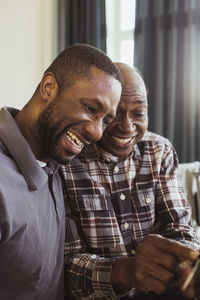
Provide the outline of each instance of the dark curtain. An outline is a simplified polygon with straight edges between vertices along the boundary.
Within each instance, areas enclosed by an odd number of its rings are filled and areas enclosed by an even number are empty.
[[[106,31],[105,0],[58,0],[57,4],[58,18],[58,52],[62,51],[63,49],[72,44],[77,43],[83,43],[92,45],[106,52]]]
[[[135,65],[142,73],[149,93],[148,97],[149,105],[149,129],[166,137],[172,142],[178,154],[180,162],[188,162],[196,160],[200,160],[200,78],[199,74],[200,70],[200,0],[136,0],[136,16],[135,39]]]

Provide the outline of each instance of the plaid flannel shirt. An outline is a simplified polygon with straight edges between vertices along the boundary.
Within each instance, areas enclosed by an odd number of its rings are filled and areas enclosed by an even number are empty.
[[[146,235],[154,233],[177,240],[193,248],[199,248],[199,240],[191,226],[191,210],[184,194],[183,188],[178,181],[176,173],[178,164],[177,155],[169,140],[148,131],[140,142],[135,145],[133,153],[125,160],[114,161],[104,153],[94,144],[84,148],[82,152],[66,166],[62,167],[64,182],[63,188],[65,197],[66,213],[66,235],[65,252],[66,274],[65,279],[66,289],[73,299],[120,299],[122,295],[115,293],[110,282],[110,276],[113,264],[118,257],[134,255],[136,247]]]

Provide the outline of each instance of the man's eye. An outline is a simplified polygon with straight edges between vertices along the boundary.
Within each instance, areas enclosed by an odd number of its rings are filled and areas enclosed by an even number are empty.
[[[84,103],[85,108],[90,112],[92,113],[96,113],[96,108],[93,107],[89,105],[85,104]]]
[[[135,112],[135,116],[138,118],[144,118],[145,117],[145,113],[141,112],[137,112],[136,114]]]

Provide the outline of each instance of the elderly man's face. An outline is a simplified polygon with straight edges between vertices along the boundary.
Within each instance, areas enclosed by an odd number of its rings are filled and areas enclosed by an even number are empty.
[[[148,125],[147,104],[147,100],[146,89],[143,81],[141,77],[136,73],[131,68],[124,70],[120,68],[122,74],[124,79],[124,88],[123,88],[120,102],[115,119],[106,129],[104,133],[103,137],[99,142],[102,148],[115,156],[122,158],[127,157],[133,150],[134,145],[142,138],[146,130]]]
[[[107,124],[111,122],[114,119],[119,102],[121,93],[121,86],[120,82],[110,75],[94,67],[92,70],[92,74],[91,78],[78,81],[72,86],[65,91],[59,93],[53,100],[48,107],[45,108],[40,115],[37,124],[40,131],[41,146],[45,156],[49,157],[59,163],[64,164],[70,160],[82,150],[83,146],[93,141],[100,139]]]

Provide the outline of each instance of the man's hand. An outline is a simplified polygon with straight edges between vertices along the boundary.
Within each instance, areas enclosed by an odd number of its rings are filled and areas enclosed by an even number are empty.
[[[177,268],[181,260],[187,260],[193,262],[196,257],[196,252],[188,247],[176,241],[162,237],[163,236],[151,234],[147,236],[137,248],[135,256],[118,259],[114,265],[111,275],[111,282],[115,290],[122,290],[134,287],[140,291],[152,291],[159,294],[163,293],[166,289],[173,281],[175,277]]]

